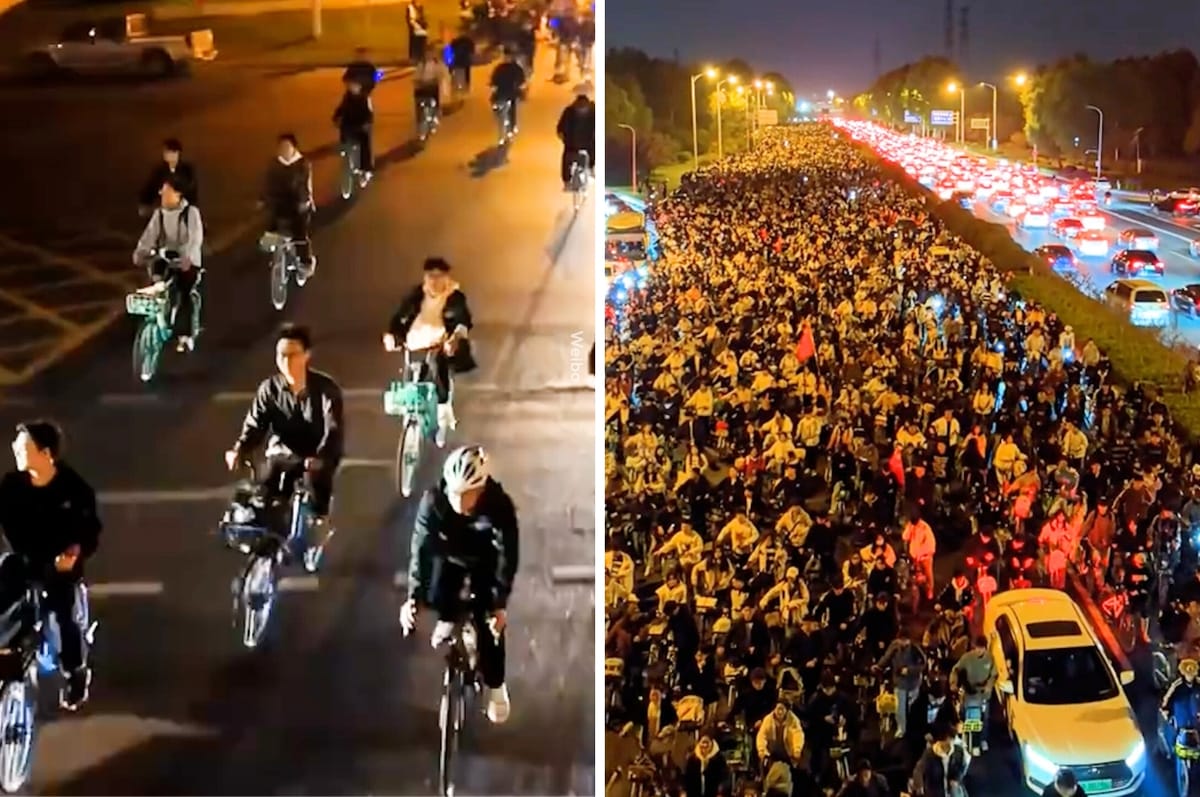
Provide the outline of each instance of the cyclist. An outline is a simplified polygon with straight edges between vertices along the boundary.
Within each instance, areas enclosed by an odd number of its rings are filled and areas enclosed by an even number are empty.
[[[415,354],[441,347],[435,355],[433,374],[438,396],[436,444],[445,447],[447,433],[455,428],[456,420],[452,405],[452,371],[460,373],[473,370],[475,364],[470,353],[468,336],[473,323],[466,295],[450,276],[451,266],[443,258],[433,257],[425,261],[423,282],[409,293],[391,319],[383,339],[385,350],[394,351],[402,347]]]
[[[439,53],[434,49],[425,51],[423,59],[418,63],[413,74],[414,96],[414,106],[418,111],[417,119],[420,124],[420,111],[422,100],[429,100],[433,103],[435,125],[440,116],[440,100],[443,88],[449,81],[449,72]]]
[[[376,87],[380,72],[374,63],[369,59],[368,50],[364,47],[358,47],[355,51],[355,60],[348,64],[341,79],[345,85],[355,81],[361,86],[365,94],[369,96]]]
[[[147,216],[158,206],[161,187],[168,177],[174,176],[180,179],[181,191],[188,202],[193,205],[198,204],[198,184],[195,170],[192,164],[182,160],[183,146],[176,138],[164,140],[162,150],[162,160],[152,170],[139,196],[140,215]]]
[[[16,468],[0,478],[0,526],[10,549],[23,560],[31,577],[39,581],[46,594],[46,608],[56,616],[60,632],[60,663],[66,676],[59,702],[66,710],[76,711],[87,699],[92,674],[86,662],[85,629],[78,627],[76,619],[76,589],[83,579],[84,564],[96,551],[102,526],[98,516],[95,492],[82,476],[62,460],[63,433],[53,422],[39,420],[18,425],[12,447]]]
[[[435,649],[449,640],[464,609],[469,612],[477,632],[479,672],[486,689],[487,717],[494,723],[505,723],[511,708],[505,680],[505,645],[503,633],[507,621],[506,610],[519,562],[518,524],[514,504],[499,482],[491,478],[487,453],[479,446],[457,448],[447,457],[440,482],[424,494],[417,511],[408,570],[409,595],[401,610],[400,621],[406,635],[414,630],[420,606],[431,608],[438,618],[431,640]],[[471,605],[463,607],[461,593],[468,577],[473,595]]]
[[[978,733],[979,748],[970,751],[973,756],[988,751],[987,731],[988,725],[987,718],[990,699],[997,675],[992,659],[987,649],[987,639],[979,635],[974,641],[972,649],[963,654],[952,670],[950,678],[952,687],[962,689],[966,696],[981,695],[983,730]]]
[[[475,50],[475,43],[466,27],[449,43],[450,57],[450,69],[452,78],[463,87],[464,93],[469,91],[470,86],[471,68],[474,62]]]
[[[316,263],[309,238],[309,229],[312,214],[315,208],[312,186],[312,164],[299,150],[297,137],[291,133],[282,133],[277,140],[277,154],[267,170],[263,196],[261,202],[269,211],[268,231],[289,234],[293,240],[297,257],[311,269],[315,269]]]
[[[246,416],[238,439],[224,457],[231,472],[255,448],[266,441],[268,468],[263,484],[272,498],[287,497],[298,478],[305,478],[311,490],[312,529],[305,529],[305,538],[296,542],[303,552],[304,568],[311,573],[317,571],[326,542],[334,533],[328,522],[331,505],[334,477],[343,455],[345,434],[342,390],[330,375],[310,368],[312,343],[310,330],[303,326],[287,324],[277,334],[275,350],[277,373],[260,383]]]
[[[333,115],[333,121],[339,130],[339,141],[344,144],[356,143],[359,149],[359,162],[358,167],[362,173],[362,181],[364,185],[371,179],[373,164],[371,141],[371,131],[373,123],[373,109],[368,90],[359,77],[346,80],[346,91]]]
[[[180,352],[192,350],[198,333],[198,315],[195,311],[193,292],[197,288],[201,265],[204,231],[200,210],[185,199],[186,185],[181,176],[172,174],[167,176],[160,188],[160,206],[151,216],[135,248],[133,259],[134,265],[147,265],[153,282],[146,292],[153,293],[168,291],[171,325],[178,339],[177,347]]]
[[[578,152],[586,152],[588,157],[588,170],[594,169],[595,159],[595,105],[585,93],[579,93],[571,104],[564,109],[557,124],[557,135],[563,143],[563,151],[560,170],[564,190],[570,190],[571,166]]]
[[[1195,659],[1185,658],[1180,661],[1178,667],[1179,674],[1166,690],[1160,704],[1161,727],[1170,734],[1160,732],[1161,739],[1169,755],[1174,749],[1174,734],[1195,724],[1200,707],[1200,684],[1197,680],[1200,665]]]
[[[509,120],[513,135],[517,133],[518,126],[517,105],[523,93],[527,78],[525,71],[517,61],[516,50],[507,46],[504,53],[504,59],[493,71],[490,82],[492,89],[492,106],[497,108],[507,102],[509,106]]]

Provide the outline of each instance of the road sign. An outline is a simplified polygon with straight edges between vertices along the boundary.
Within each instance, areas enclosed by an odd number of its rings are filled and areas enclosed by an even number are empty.
[[[778,115],[778,111],[774,109],[765,109],[757,111],[756,120],[758,127],[767,126],[779,125]]]
[[[957,113],[949,110],[931,110],[930,115],[930,124],[933,126],[954,126],[956,122]]]
[[[922,124],[922,117],[918,114],[905,110],[903,115],[904,123],[907,124]]]
[[[986,130],[990,129],[990,119],[987,117],[975,117],[970,120],[970,129],[975,130]]]

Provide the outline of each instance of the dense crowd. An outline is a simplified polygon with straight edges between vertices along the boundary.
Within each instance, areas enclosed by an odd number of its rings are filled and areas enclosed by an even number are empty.
[[[1194,619],[1162,624],[1184,645],[1194,638],[1200,606],[1190,532],[1200,520],[1200,505],[1192,500],[1200,473],[1156,386],[1118,386],[1104,352],[1049,311],[1017,296],[995,266],[943,229],[924,201],[884,177],[874,159],[829,126],[816,124],[765,131],[753,150],[686,177],[681,187],[651,210],[663,250],[642,288],[610,302],[606,346],[606,704],[609,789],[706,797],[734,794],[955,795],[966,793],[972,757],[988,754],[987,731],[963,736],[962,704],[988,704],[996,676],[978,626],[982,608],[995,591],[1032,585],[1094,590],[1107,607],[1115,594],[1144,639],[1159,631],[1158,609],[1176,596]]]

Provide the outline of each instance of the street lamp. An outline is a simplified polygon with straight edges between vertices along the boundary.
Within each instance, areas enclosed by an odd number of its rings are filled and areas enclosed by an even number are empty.
[[[692,122],[693,144],[693,166],[694,170],[698,170],[698,139],[697,116],[696,91],[696,81],[702,77],[707,77],[713,80],[717,75],[717,71],[710,67],[695,75],[691,76],[691,102]]]
[[[718,140],[718,160],[723,159],[722,105],[721,87],[726,83],[730,83],[730,85],[737,85],[739,78],[735,75],[731,75],[718,81],[716,85],[717,124]]]
[[[993,84],[981,81],[980,86],[990,88],[993,96],[992,111],[990,126],[991,134],[990,138],[991,148],[994,153],[997,149],[997,96],[998,92],[997,87]]]
[[[836,93],[833,89],[827,90],[827,99],[832,102],[836,95]]]
[[[1103,135],[1103,121],[1104,115],[1102,110],[1096,106],[1092,105],[1086,105],[1087,109],[1097,112],[1098,116],[1098,138],[1096,164],[1096,173],[1097,181],[1101,179]]]
[[[740,86],[737,89],[738,95],[744,97],[745,101],[746,130],[747,138],[747,149],[752,148],[752,129],[753,123],[751,113],[751,99],[752,95],[747,91],[746,87]]]
[[[1140,127],[1135,131],[1134,138],[1135,148],[1136,168],[1139,175],[1142,173],[1142,161],[1140,153],[1140,134],[1144,131],[1144,127]]]
[[[1013,78],[1014,83],[1019,87],[1023,87],[1027,84],[1028,80],[1028,76],[1024,73],[1017,73]]]
[[[956,92],[960,93],[960,109],[957,126],[957,133],[958,143],[961,144],[965,141],[965,86],[962,86],[952,80],[947,87],[948,92],[952,94]]]
[[[632,191],[636,194],[638,180],[636,170],[637,163],[636,150],[637,137],[635,128],[627,124],[618,124],[619,128],[630,130],[631,136],[631,169]]]

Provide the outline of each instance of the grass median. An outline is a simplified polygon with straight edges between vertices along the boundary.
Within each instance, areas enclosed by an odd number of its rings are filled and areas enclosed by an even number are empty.
[[[1183,394],[1181,385],[1189,362],[1184,355],[1164,345],[1153,331],[1133,325],[1124,317],[1106,305],[1082,294],[1072,285],[1054,273],[1046,264],[1015,241],[1005,226],[980,219],[954,202],[942,202],[899,167],[881,158],[866,145],[855,144],[882,166],[885,175],[926,204],[930,213],[939,219],[947,229],[990,260],[1000,270],[1011,274],[1013,290],[1054,312],[1064,323],[1072,326],[1080,343],[1090,338],[1109,356],[1116,374],[1125,384],[1137,381],[1153,383],[1165,391],[1164,400],[1176,421],[1194,438],[1200,431],[1200,394]]]

